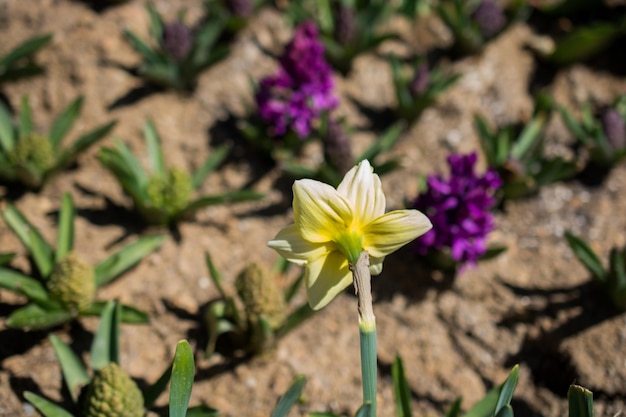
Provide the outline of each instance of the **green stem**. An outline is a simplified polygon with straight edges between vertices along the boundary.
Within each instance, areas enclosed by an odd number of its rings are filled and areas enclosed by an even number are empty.
[[[371,294],[371,275],[369,269],[369,257],[367,252],[363,251],[359,256],[357,262],[353,265],[349,265],[353,275],[354,284],[358,299],[359,324],[360,338],[361,364],[363,395],[363,404],[371,404],[371,413],[370,417],[376,417],[376,396],[377,374],[376,331],[376,327]]]

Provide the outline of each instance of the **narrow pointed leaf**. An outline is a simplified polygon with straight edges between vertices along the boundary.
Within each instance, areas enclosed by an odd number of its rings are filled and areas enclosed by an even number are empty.
[[[30,56],[46,44],[52,40],[52,34],[48,34],[42,36],[30,39],[26,41],[14,48],[7,54],[0,59],[0,66],[8,66],[14,63],[23,58]]]
[[[14,128],[12,118],[8,110],[3,103],[0,103],[0,144],[6,153],[7,152],[14,148],[15,141]]]
[[[592,392],[578,385],[571,385],[568,392],[569,417],[594,417],[593,406],[593,396]]]
[[[229,147],[227,145],[223,145],[213,151],[213,152],[205,162],[193,175],[193,185],[194,189],[198,189],[201,185],[207,176],[209,174],[215,170],[224,160],[227,156],[229,151]]]
[[[97,142],[105,137],[113,129],[117,122],[113,121],[92,130],[81,136],[65,150],[60,155],[57,162],[58,166],[65,166],[72,163],[80,153],[84,151]]]
[[[20,113],[19,136],[24,137],[30,135],[32,131],[32,121],[31,108],[27,97],[23,97],[21,102]]]
[[[184,211],[184,215],[190,215],[202,208],[213,205],[220,204],[259,200],[265,197],[264,194],[251,190],[236,190],[217,195],[201,197],[190,203]]]
[[[172,369],[171,363],[156,382],[149,387],[147,389],[143,394],[144,398],[144,403],[146,408],[150,408],[158,398],[166,389],[170,381],[171,377]]]
[[[205,252],[205,260],[209,274],[213,282],[223,298],[227,298],[227,295],[224,289],[222,284],[223,278],[221,274],[214,264],[210,255],[208,252]]]
[[[513,409],[512,408],[510,404],[506,404],[506,405],[502,407],[496,415],[495,417],[514,417]]]
[[[461,405],[462,401],[461,398],[457,398],[452,404],[448,410],[445,415],[445,417],[459,417],[461,412]]]
[[[567,241],[574,254],[590,273],[597,279],[604,281],[606,280],[606,272],[600,259],[586,243],[580,238],[567,231],[565,234]]]
[[[364,404],[359,408],[355,414],[355,417],[374,417],[376,416],[372,416],[372,405],[369,403],[365,403],[367,404]]]
[[[4,288],[11,291],[25,295],[34,301],[42,301],[48,299],[47,291],[39,281],[13,270],[0,267],[0,288]]]
[[[525,126],[518,139],[514,144],[510,152],[513,159],[522,161],[527,154],[534,146],[539,139],[540,141],[540,134],[545,125],[545,118],[541,117],[537,117],[533,119]]]
[[[194,376],[194,362],[193,353],[189,344],[186,340],[181,340],[177,346],[173,362],[170,390],[169,417],[185,417],[192,389]]]
[[[121,274],[134,266],[149,254],[158,248],[166,238],[162,235],[154,235],[140,238],[136,241],[123,247],[107,258],[96,265],[95,269],[96,285],[100,287],[110,282]]]
[[[0,253],[0,266],[5,266],[9,264],[15,258],[16,254],[17,253],[11,252],[7,253]]]
[[[163,29],[164,25],[162,20],[160,16],[155,8],[152,4],[148,3],[146,7],[150,18],[150,33],[153,39],[161,40],[163,35]]]
[[[393,389],[396,413],[396,417],[411,417],[412,415],[410,393],[408,382],[405,373],[402,359],[397,355],[392,365],[392,371]]]
[[[499,414],[505,407],[509,406],[513,396],[514,391],[516,387],[518,380],[519,369],[519,365],[516,365],[512,370],[507,378],[503,384],[500,390],[499,396],[495,408],[494,415],[498,417],[508,417],[508,412],[501,416]]]
[[[217,417],[221,414],[220,411],[205,405],[198,406],[192,407],[187,410],[186,417]]]
[[[119,364],[119,347],[120,325],[120,304],[110,300],[106,305],[100,317],[100,322],[91,347],[91,364],[94,369],[101,369],[113,362]]]
[[[74,318],[73,314],[70,312],[59,310],[47,310],[36,304],[29,304],[11,313],[6,323],[9,328],[19,328],[33,330],[49,328],[62,323],[68,322]]]
[[[83,97],[81,96],[72,102],[67,107],[55,120],[50,131],[49,136],[54,151],[58,149],[62,141],[70,131],[81,110],[83,103]]]
[[[89,383],[90,379],[87,370],[80,359],[71,349],[68,345],[55,335],[50,335],[49,338],[54,350],[62,370],[64,380],[70,394],[74,403],[77,403],[81,387]]]
[[[165,175],[166,171],[162,147],[159,135],[154,124],[151,120],[147,120],[143,128],[143,132],[148,152],[150,167],[150,171],[155,174],[161,175]]]
[[[121,322],[127,324],[145,324],[149,322],[149,315],[145,312],[134,307],[123,304],[121,304],[121,310],[119,314]],[[100,316],[106,307],[107,302],[100,301],[96,301],[85,311],[81,312],[81,316]]]
[[[293,406],[299,399],[301,395],[304,386],[306,382],[306,378],[303,376],[298,376],[294,381],[288,390],[279,400],[271,416],[272,417],[286,417]]]
[[[315,310],[311,309],[307,302],[289,314],[285,322],[276,333],[277,337],[282,337],[295,328],[311,317],[315,314]]]
[[[127,30],[124,32],[124,36],[131,45],[135,51],[142,55],[145,60],[153,62],[161,61],[159,55],[154,51],[144,42],[132,32]]]
[[[74,417],[73,415],[59,406],[40,396],[29,391],[24,391],[24,397],[45,417]]]
[[[70,193],[65,193],[62,198],[61,209],[60,208],[57,242],[57,248],[55,256],[55,260],[57,263],[63,259],[73,248],[74,230],[74,223],[75,209]]]

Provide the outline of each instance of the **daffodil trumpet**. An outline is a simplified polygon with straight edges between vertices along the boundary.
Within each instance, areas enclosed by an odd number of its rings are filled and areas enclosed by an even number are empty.
[[[371,275],[380,275],[384,258],[407,243],[430,230],[432,226],[427,217],[417,210],[397,210],[386,213],[386,202],[380,179],[366,159],[348,171],[336,189],[327,184],[309,179],[296,180],[293,186],[293,201],[294,223],[281,230],[274,239],[268,242],[268,246],[274,249],[289,261],[304,266],[305,270],[304,280],[306,285],[308,301],[312,309],[318,310],[324,307],[337,295],[353,282],[359,299],[359,317],[364,403],[371,403],[372,416],[376,416],[376,330],[371,297]]]

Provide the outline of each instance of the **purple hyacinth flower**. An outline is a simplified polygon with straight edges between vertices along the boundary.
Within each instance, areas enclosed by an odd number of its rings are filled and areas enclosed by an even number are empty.
[[[601,120],[604,132],[613,150],[618,150],[623,149],[626,145],[626,128],[624,120],[617,110],[610,108],[601,115]]]
[[[163,30],[162,46],[164,51],[175,60],[179,62],[183,61],[187,56],[192,48],[193,40],[193,35],[191,31],[187,26],[180,22],[175,22],[166,25]]]
[[[339,100],[333,93],[334,86],[331,69],[324,57],[324,48],[320,41],[317,29],[312,22],[305,22],[296,28],[294,36],[279,59],[280,67],[277,74],[261,80],[259,89],[256,95],[256,99],[261,119],[269,125],[270,134],[279,136],[284,134],[290,129],[295,131],[300,138],[304,139],[310,134],[314,120],[320,116],[323,111],[331,110],[337,106]]]
[[[451,258],[463,267],[475,265],[476,261],[487,251],[487,236],[495,227],[492,211],[496,203],[494,192],[503,184],[496,171],[490,169],[481,177],[474,172],[474,166],[477,160],[476,152],[465,155],[451,154],[447,159],[450,170],[450,176],[447,180],[440,175],[428,175],[427,180],[428,190],[416,198],[412,206],[425,213],[433,224],[433,228],[414,243],[416,250],[421,255],[427,254],[430,249],[439,250],[446,248],[450,249]]]
[[[413,97],[419,97],[425,92],[428,87],[430,83],[430,77],[428,65],[429,64],[423,63],[418,66],[415,72],[415,75],[410,85],[410,91]]]
[[[493,0],[483,0],[476,8],[471,15],[472,19],[478,26],[482,34],[485,38],[490,38],[499,32],[506,24],[506,17],[501,7]]]

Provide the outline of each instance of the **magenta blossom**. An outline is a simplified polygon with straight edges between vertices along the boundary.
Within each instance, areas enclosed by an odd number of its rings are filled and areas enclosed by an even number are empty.
[[[332,70],[324,58],[324,49],[319,39],[318,30],[312,22],[305,22],[296,28],[294,36],[279,60],[280,66],[277,74],[263,79],[260,83],[260,88],[256,95],[256,99],[261,119],[270,126],[270,134],[278,136],[284,135],[289,130],[294,130],[302,140],[309,135],[312,129],[313,121],[321,115],[323,111],[331,110],[338,105],[338,99],[333,93]]]
[[[449,248],[452,259],[463,266],[473,266],[479,258],[487,252],[487,236],[495,228],[492,210],[497,202],[493,194],[502,184],[500,177],[494,170],[490,169],[481,177],[474,172],[474,166],[477,160],[476,152],[465,155],[451,154],[447,159],[450,169],[450,176],[447,180],[440,175],[428,175],[427,180],[427,191],[419,195],[413,203],[413,207],[425,213],[434,225],[432,229],[415,242],[416,251],[424,256],[431,249],[438,250]]]

